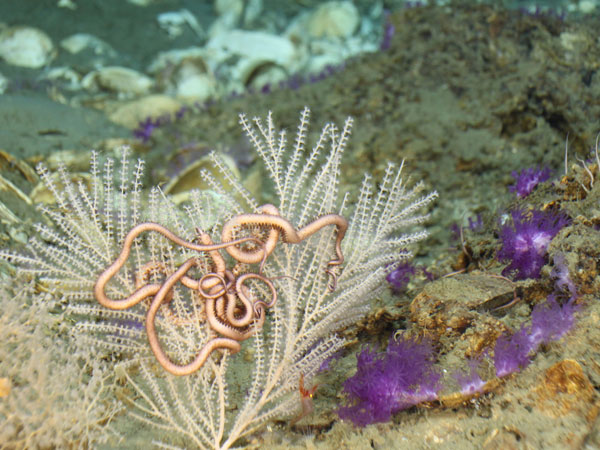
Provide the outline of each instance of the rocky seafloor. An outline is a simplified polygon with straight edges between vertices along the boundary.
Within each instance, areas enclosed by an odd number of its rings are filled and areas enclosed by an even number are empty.
[[[341,124],[348,115],[356,120],[342,175],[342,190],[355,190],[365,171],[380,179],[388,161],[406,161],[406,173],[441,193],[428,224],[430,237],[419,246],[415,264],[420,268],[401,292],[385,291],[365,320],[345,333],[353,342],[328,373],[318,377],[314,413],[294,426],[277,422],[245,443],[252,448],[599,448],[600,440],[598,423],[600,374],[599,290],[600,236],[600,172],[594,155],[600,114],[600,44],[597,37],[597,15],[534,14],[463,3],[450,6],[422,6],[398,10],[370,21],[376,40],[358,26],[347,36],[334,42],[345,48],[365,46],[362,50],[311,70],[308,61],[299,73],[270,61],[246,79],[237,79],[234,71],[243,67],[225,57],[202,67],[195,52],[154,72],[147,68],[159,52],[175,48],[196,31],[188,26],[169,43],[137,54],[128,67],[138,71],[133,88],[115,87],[97,74],[104,66],[126,65],[123,56],[144,47],[144,32],[123,48],[75,55],[59,49],[61,76],[50,80],[47,61],[42,68],[24,69],[1,63],[0,70],[9,81],[0,99],[0,149],[6,152],[0,174],[14,185],[0,192],[3,205],[0,236],[6,247],[17,248],[34,233],[32,225],[39,217],[33,204],[45,198],[29,168],[44,160],[52,169],[62,160],[72,172],[86,172],[89,148],[110,152],[115,145],[126,144],[147,163],[148,183],[168,185],[173,178],[184,178],[185,166],[199,164],[211,148],[226,154],[250,190],[266,201],[273,197],[239,129],[238,114],[263,115],[270,110],[281,128],[296,129],[298,114],[306,104],[312,108],[313,135],[325,121]],[[435,342],[436,365],[447,379],[467,365],[466,361],[492,347],[502,333],[515,333],[554,289],[553,269],[560,253],[577,288],[575,320],[565,337],[538,347],[529,364],[507,376],[496,377],[491,367],[480,369],[489,386],[473,394],[460,394],[457,384],[446,383],[438,398],[396,413],[391,421],[359,428],[340,420],[335,410],[345,402],[342,383],[356,371],[356,354],[364,344],[384,346],[397,330]],[[567,214],[571,221],[551,241],[538,277],[519,280],[498,278],[509,262],[499,259],[502,230],[514,208]],[[512,172],[532,167],[549,167],[552,176],[522,199],[509,189],[515,182]],[[206,98],[178,96],[188,84],[179,81],[189,75],[211,74],[214,91]],[[143,431],[134,432],[117,417],[115,429],[128,430],[124,446],[144,441]],[[321,44],[322,54],[337,54],[332,43],[315,36],[309,49]],[[191,181],[170,188],[183,202],[190,187],[203,188]],[[47,31],[56,43],[74,31],[56,27]],[[370,9],[364,4],[358,6],[364,22]],[[480,225],[468,226],[479,216]]]

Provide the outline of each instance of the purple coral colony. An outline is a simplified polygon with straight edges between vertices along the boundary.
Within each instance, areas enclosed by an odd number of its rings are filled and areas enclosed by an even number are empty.
[[[346,405],[338,409],[339,417],[352,421],[357,426],[389,421],[394,413],[422,403],[440,400],[442,390],[454,390],[452,380],[446,383],[443,378],[443,371],[436,363],[436,348],[430,338],[416,339],[405,333],[398,333],[390,340],[385,352],[367,346],[357,355],[357,372],[345,382]],[[578,297],[576,286],[569,275],[565,256],[557,252],[552,260],[553,268],[549,275],[553,280],[554,290],[545,301],[534,306],[530,318],[512,333],[503,333],[492,348],[487,348],[476,358],[467,359],[464,370],[451,374],[459,393],[467,399],[487,392],[490,385],[502,378],[526,368],[540,346],[559,340],[573,327],[579,305],[574,304]],[[566,215],[549,211],[516,209],[507,214],[508,220],[500,226],[496,258],[506,265],[501,275],[513,280],[540,279],[542,267],[549,262],[547,253],[550,242],[571,221]],[[551,173],[548,168],[530,168],[512,173],[516,183],[509,188],[519,200],[528,197],[539,184],[550,179]],[[411,262],[404,260],[391,267],[387,280],[393,293],[398,294],[405,291],[411,279],[419,270],[428,278],[431,276],[426,270],[413,266]],[[479,215],[475,220],[469,219],[469,231],[483,232],[483,223]],[[481,376],[483,372],[489,373],[487,381]],[[491,370],[485,371],[486,361]]]

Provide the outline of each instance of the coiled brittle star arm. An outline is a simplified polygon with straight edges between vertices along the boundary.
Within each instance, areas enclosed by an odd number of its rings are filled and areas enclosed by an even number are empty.
[[[229,246],[225,250],[238,261],[246,264],[261,263],[261,271],[265,259],[273,252],[281,233],[283,242],[295,244],[299,243],[328,225],[335,225],[337,229],[335,248],[337,259],[330,260],[326,272],[333,278],[329,289],[334,290],[336,286],[336,276],[330,267],[340,265],[345,261],[341,248],[341,243],[348,227],[348,222],[343,216],[336,214],[329,214],[322,216],[306,225],[298,230],[287,220],[280,216],[278,209],[274,205],[266,204],[261,207],[261,213],[255,214],[239,214],[225,223],[222,232],[222,242],[233,242],[234,229],[246,226],[269,227],[270,231],[263,247],[259,249],[246,250],[235,246]]]
[[[144,222],[132,228],[125,237],[122,249],[115,261],[99,275],[94,287],[95,295],[100,304],[110,309],[121,310],[134,306],[145,299],[154,296],[146,315],[146,330],[150,346],[159,364],[166,370],[175,375],[188,375],[200,369],[214,350],[225,349],[235,354],[241,349],[240,342],[254,335],[263,325],[266,317],[265,310],[274,306],[277,300],[277,292],[272,281],[261,274],[267,258],[274,250],[282,234],[283,242],[295,244],[301,242],[326,226],[333,225],[337,227],[337,236],[335,247],[337,258],[329,261],[326,272],[333,278],[329,288],[334,291],[337,277],[330,267],[342,264],[344,259],[341,249],[341,242],[349,225],[344,217],[334,214],[325,215],[297,230],[290,222],[282,217],[275,206],[267,204],[261,207],[261,214],[241,214],[230,219],[224,226],[222,232],[222,243],[215,245],[205,231],[198,234],[199,244],[182,239],[163,226],[152,222]],[[198,316],[191,320],[179,321],[177,317],[171,318],[171,324],[188,326],[204,319],[212,331],[212,337],[203,346],[190,363],[180,364],[173,362],[161,346],[156,327],[156,316],[161,306],[173,300],[174,286],[178,282],[199,294],[199,298],[204,301],[204,317]],[[126,298],[114,300],[108,297],[105,291],[108,283],[125,265],[130,254],[135,238],[147,231],[158,232],[174,243],[188,249],[209,254],[213,262],[212,271],[204,274],[197,280],[186,275],[190,269],[201,264],[196,257],[189,258],[169,276],[165,263],[152,261],[138,268],[135,290]],[[259,273],[247,273],[237,276],[227,268],[220,249],[224,249],[238,262],[248,264],[260,263]],[[268,235],[265,241],[255,237],[245,237],[233,239],[234,230],[243,227],[269,227]],[[252,279],[262,281],[270,292],[270,300],[255,297],[244,283]],[[167,277],[162,283],[148,283],[152,271],[161,273]],[[258,244],[258,248],[239,247],[239,244],[250,243]],[[216,332],[223,337],[213,337]]]
[[[198,290],[205,299],[206,320],[215,332],[221,333],[224,337],[216,337],[209,339],[192,361],[186,364],[178,364],[173,362],[161,346],[155,324],[156,315],[160,307],[168,298],[175,284],[182,279],[189,270],[199,264],[195,258],[190,258],[165,280],[152,301],[146,316],[146,330],[150,346],[159,364],[170,373],[177,375],[188,375],[200,369],[214,350],[221,349],[228,349],[233,354],[238,352],[241,347],[239,342],[252,336],[263,324],[265,319],[264,308],[273,306],[277,298],[275,289],[271,281],[258,274],[246,274],[239,277],[235,283],[235,294],[227,292],[226,277],[230,282],[234,277],[225,267],[225,263],[219,252],[212,249],[209,253],[213,260],[216,272],[211,272],[200,279],[198,283]],[[264,281],[271,290],[272,298],[269,303],[259,300],[253,301],[249,296],[248,290],[242,283],[250,277]],[[201,233],[200,238],[205,245],[211,245],[210,237],[205,233]],[[238,307],[236,297],[242,301],[242,307]],[[237,317],[235,313],[239,313],[239,309],[243,312],[242,317]]]
[[[94,294],[99,303],[110,309],[117,310],[122,310],[130,308],[146,298],[156,294],[159,290],[162,284],[147,284],[138,288],[126,298],[117,300],[110,299],[105,293],[106,285],[117,273],[125,264],[129,255],[135,238],[146,231],[155,231],[161,234],[176,244],[192,250],[203,252],[222,249],[232,245],[251,241],[262,244],[261,240],[251,237],[242,238],[235,241],[220,244],[202,245],[196,244],[182,239],[163,226],[152,222],[144,222],[134,227],[129,231],[124,240],[122,249],[116,260],[106,269],[102,272],[96,281],[94,288]],[[193,288],[197,288],[197,281],[186,277],[181,281],[188,287]],[[263,254],[262,246],[258,252]]]
[[[241,348],[239,341],[231,338],[213,338],[209,340],[191,362],[181,365],[172,362],[171,360],[161,347],[155,325],[155,321],[157,312],[167,295],[178,281],[183,277],[188,270],[197,264],[196,258],[190,258],[184,263],[171,275],[164,282],[154,298],[147,313],[146,320],[146,330],[150,346],[157,360],[162,367],[170,373],[174,375],[188,375],[200,369],[214,350],[219,349],[229,349],[232,354],[237,353]]]

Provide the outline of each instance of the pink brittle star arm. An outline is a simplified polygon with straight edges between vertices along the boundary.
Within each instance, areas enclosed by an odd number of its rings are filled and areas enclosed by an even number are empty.
[[[123,299],[115,300],[111,299],[106,295],[105,290],[108,283],[125,264],[129,256],[134,239],[142,233],[148,231],[155,231],[161,234],[176,244],[195,251],[206,252],[225,248],[234,244],[247,242],[251,241],[261,243],[261,241],[253,237],[241,238],[236,242],[208,245],[200,245],[189,242],[179,237],[163,226],[152,222],[144,222],[134,227],[129,231],[124,240],[121,252],[113,263],[101,273],[96,282],[94,288],[94,294],[99,303],[108,308],[115,310],[122,310],[130,308],[146,298],[156,294],[160,288],[161,284],[147,284],[140,287],[127,297]],[[191,284],[190,279],[185,279],[184,284]]]
[[[337,259],[329,260],[327,272],[332,278],[330,289],[335,290],[336,277],[330,267],[343,264],[344,259],[341,244],[348,227],[348,222],[344,217],[336,214],[329,214],[322,216],[298,230],[287,220],[280,216],[279,212],[275,206],[268,204],[262,206],[260,214],[240,214],[227,221],[223,227],[222,242],[231,242],[235,228],[246,226],[266,226],[271,228],[269,235],[264,245],[264,251],[239,249],[237,246],[227,247],[226,251],[239,262],[250,264],[261,263],[261,270],[265,258],[272,253],[276,245],[279,233],[283,233],[283,242],[297,244],[327,226],[332,225],[337,226],[337,234],[335,248]]]
[[[155,325],[156,315],[160,307],[170,295],[175,283],[182,280],[190,269],[198,264],[196,259],[190,258],[165,280],[150,305],[146,318],[146,329],[150,346],[159,364],[170,373],[178,376],[190,374],[200,369],[214,350],[221,349],[228,349],[232,354],[238,352],[241,347],[239,342],[248,338],[264,323],[265,316],[262,308],[272,306],[276,301],[276,292],[271,282],[256,274],[248,274],[237,279],[235,285],[246,311],[243,320],[234,316],[234,311],[236,304],[235,296],[227,292],[226,286],[220,287],[220,283],[225,284],[225,278],[233,283],[233,276],[225,267],[225,261],[217,250],[211,250],[208,254],[212,257],[216,272],[211,272],[197,281],[199,291],[206,299],[205,311],[207,316],[207,320],[213,331],[221,333],[224,337],[210,339],[191,362],[182,365],[173,362],[162,348]],[[247,296],[247,290],[242,284],[247,278],[257,278],[265,282],[271,287],[273,295],[271,302],[267,303],[260,301],[253,304]],[[257,321],[245,328],[237,327],[238,322],[243,321],[246,326],[254,320],[254,312],[257,307],[260,315]],[[205,233],[201,233],[200,238],[205,245],[211,245],[210,237]],[[222,309],[231,309],[234,325],[228,319],[229,315]],[[217,298],[220,292],[224,293]]]
[[[274,306],[277,300],[277,292],[272,282],[260,274],[248,273],[235,278],[230,271],[225,270],[225,262],[219,251],[210,251],[209,254],[213,260],[215,273],[207,274],[207,279],[218,276],[222,279],[222,283],[225,284],[223,277],[227,278],[228,282],[224,289],[227,291],[230,283],[235,286],[235,295],[229,292],[225,292],[223,296],[214,295],[213,291],[205,292],[210,288],[216,285],[201,284],[200,289],[201,295],[206,298],[206,309],[207,319],[213,330],[237,340],[244,340],[252,335],[253,330],[243,329],[248,326],[254,327],[261,326],[264,321],[264,309]],[[250,279],[258,279],[267,285],[271,292],[271,299],[268,303],[261,299],[257,300],[250,298],[248,290],[243,283]],[[203,245],[212,245],[212,240],[208,234],[202,233],[198,236]],[[236,316],[237,304],[236,298],[240,300],[243,306],[243,313],[241,317]],[[252,324],[254,319],[258,319],[258,323]]]
[[[171,374],[179,376],[193,373],[202,367],[212,352],[217,349],[228,349],[233,354],[238,352],[242,348],[237,340],[229,338],[213,338],[209,340],[191,362],[181,365],[172,362],[168,355],[163,350],[159,340],[155,325],[156,315],[161,305],[174,286],[187,272],[190,269],[197,264],[195,258],[190,258],[184,263],[171,275],[164,282],[151,303],[146,318],[146,328],[149,344],[157,360],[162,367]]]

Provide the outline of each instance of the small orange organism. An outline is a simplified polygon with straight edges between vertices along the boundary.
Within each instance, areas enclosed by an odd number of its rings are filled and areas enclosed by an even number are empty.
[[[290,422],[290,426],[294,426],[298,421],[312,413],[314,410],[313,400],[312,399],[317,388],[318,388],[318,383],[309,389],[305,389],[304,384],[304,374],[300,374],[299,384],[300,400],[302,409],[299,415]]]
[[[11,384],[9,379],[2,377],[4,378],[0,378],[0,398],[6,397],[9,395],[11,388]]]

